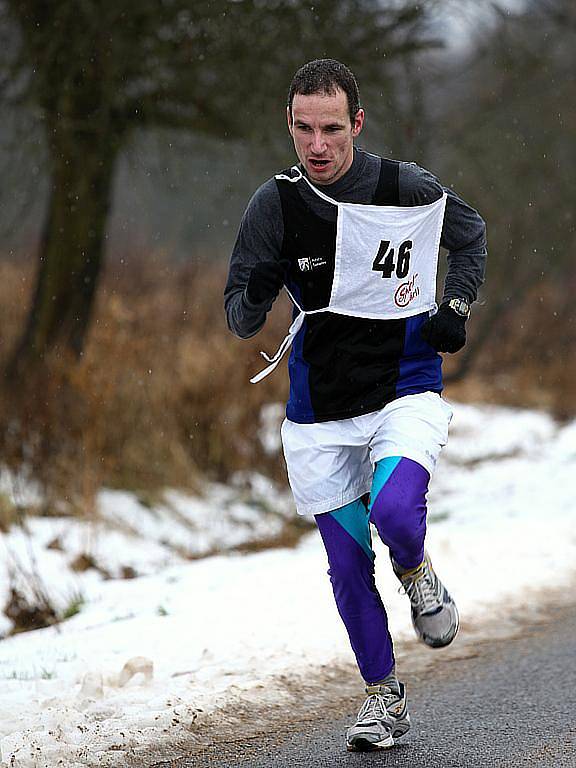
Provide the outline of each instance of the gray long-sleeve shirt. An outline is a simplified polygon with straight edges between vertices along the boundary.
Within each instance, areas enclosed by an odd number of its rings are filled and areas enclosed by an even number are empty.
[[[484,278],[486,255],[486,232],[484,222],[478,213],[451,189],[443,187],[433,174],[413,163],[401,162],[399,168],[399,201],[402,206],[414,206],[434,202],[447,192],[447,203],[440,245],[448,251],[448,266],[442,300],[461,297],[472,303]],[[225,290],[225,308],[229,327],[234,334],[242,338],[250,338],[262,328],[271,304],[254,306],[247,302],[244,292],[251,269],[257,262],[278,259],[281,252],[284,232],[281,202],[276,183],[273,177],[263,184],[252,197],[243,217],[231,258],[228,279]],[[341,202],[370,203],[378,182],[380,157],[355,148],[353,163],[348,172],[333,184],[322,186],[321,190],[328,196]],[[335,220],[336,214],[335,208],[304,187],[302,194],[313,211],[327,220]]]

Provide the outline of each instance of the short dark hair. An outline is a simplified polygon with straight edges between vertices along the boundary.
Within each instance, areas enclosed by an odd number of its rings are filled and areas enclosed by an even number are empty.
[[[346,94],[352,124],[360,107],[360,99],[358,86],[354,75],[348,67],[334,59],[317,59],[309,62],[302,66],[295,74],[291,83],[288,95],[288,107],[292,116],[292,107],[295,94],[309,95],[319,94],[334,95],[339,88]]]

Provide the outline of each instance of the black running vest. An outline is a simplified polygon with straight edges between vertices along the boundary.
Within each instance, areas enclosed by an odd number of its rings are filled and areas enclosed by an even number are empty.
[[[419,327],[425,318],[421,315],[403,319],[379,320],[354,317],[327,312],[321,312],[307,316],[293,343],[289,362],[290,394],[287,406],[287,418],[298,423],[310,423],[353,417],[378,410],[401,395],[441,389],[440,358],[430,347],[419,339]],[[281,258],[290,261],[287,287],[298,302],[309,310],[318,309],[329,304],[334,267],[337,222],[326,220],[314,212],[299,193],[299,184],[276,178],[282,209],[284,231]],[[370,204],[399,206],[399,162],[382,158],[378,182]],[[401,362],[408,357],[407,376],[403,376]],[[289,169],[281,173],[290,176],[293,172]]]

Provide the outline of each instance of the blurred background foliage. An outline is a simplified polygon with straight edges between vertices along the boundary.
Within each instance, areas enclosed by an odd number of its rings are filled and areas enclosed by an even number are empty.
[[[282,302],[257,340],[241,343],[227,333],[221,304],[227,261],[244,207],[258,184],[294,160],[284,116],[287,87],[295,70],[308,59],[326,57],[340,58],[356,72],[368,121],[359,145],[383,155],[420,162],[479,209],[489,225],[488,279],[472,315],[468,347],[446,364],[450,395],[549,408],[562,417],[575,413],[574,240],[576,142],[576,7],[572,0],[523,0],[494,2],[381,0],[79,0],[0,0],[0,165],[3,183],[0,190],[0,361],[4,373],[0,395],[0,462],[35,478],[45,491],[47,511],[64,499],[73,508],[90,506],[98,487],[157,488],[170,484],[191,486],[205,474],[225,480],[237,469],[256,469],[282,481],[282,460],[259,439],[263,404],[285,399],[287,378],[281,372],[254,388],[247,380],[259,365],[258,348],[274,348],[284,331],[290,309]]]

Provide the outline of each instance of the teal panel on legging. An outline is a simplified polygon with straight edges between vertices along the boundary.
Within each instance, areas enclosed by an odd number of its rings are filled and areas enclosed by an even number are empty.
[[[339,524],[362,548],[371,561],[376,556],[372,550],[369,523],[369,513],[363,503],[358,499],[329,513]]]
[[[387,482],[401,460],[402,456],[394,456],[390,457],[386,457],[377,462],[376,464],[371,492],[370,504],[369,508],[371,509],[378,495]]]

